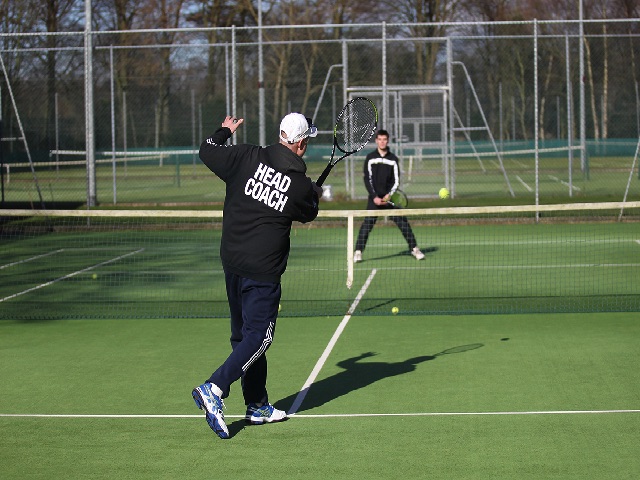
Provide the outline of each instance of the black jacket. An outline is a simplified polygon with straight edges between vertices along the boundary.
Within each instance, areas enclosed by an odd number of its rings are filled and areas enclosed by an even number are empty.
[[[226,271],[254,280],[278,283],[286,268],[290,247],[290,232],[293,220],[305,223],[315,219],[318,212],[318,196],[313,189],[311,180],[306,176],[306,165],[302,159],[283,145],[276,144],[265,147],[250,145],[224,146],[232,132],[223,126],[201,144],[199,155],[205,165],[227,184],[223,217],[223,229],[220,253],[223,265]]]
[[[383,197],[388,194],[392,194],[399,188],[400,178],[398,159],[389,149],[382,158],[377,149],[367,154],[363,169],[364,179],[364,183],[369,195],[370,200],[376,197]]]

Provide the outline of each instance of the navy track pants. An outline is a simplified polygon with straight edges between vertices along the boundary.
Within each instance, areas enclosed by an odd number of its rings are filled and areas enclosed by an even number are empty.
[[[241,378],[243,395],[246,404],[269,401],[266,388],[267,374],[267,361],[265,353],[270,346],[274,337],[279,304],[281,296],[281,283],[261,282],[245,278],[231,273],[225,272],[227,294],[230,311],[231,333],[230,337],[232,352],[225,361],[212,375],[208,381],[218,386],[223,392],[222,398],[226,398],[230,392],[231,384]]]

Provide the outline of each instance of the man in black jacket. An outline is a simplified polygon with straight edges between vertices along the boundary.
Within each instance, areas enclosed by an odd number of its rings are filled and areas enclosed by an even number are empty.
[[[280,142],[266,147],[250,145],[224,145],[244,120],[227,116],[218,130],[201,144],[199,155],[204,164],[227,184],[223,215],[223,230],[220,251],[225,277],[231,320],[231,354],[207,381],[193,390],[192,395],[197,406],[205,411],[208,424],[220,438],[229,438],[229,432],[224,420],[223,401],[229,394],[231,384],[240,379],[247,409],[245,420],[251,424],[263,424],[287,420],[286,412],[277,409],[269,403],[266,386],[267,372],[266,352],[273,340],[281,295],[280,279],[286,268],[290,247],[290,233],[293,220],[305,223],[316,219],[322,190],[306,176],[306,165],[302,158],[306,151],[309,138],[317,136],[317,128],[303,114],[291,113],[282,118],[280,129]]]
[[[365,186],[368,194],[367,210],[388,209],[394,208],[388,202],[391,196],[398,188],[400,183],[398,157],[392,153],[388,147],[389,135],[386,130],[380,129],[376,134],[377,149],[369,153],[366,157],[363,170]],[[391,220],[395,223],[402,233],[408,245],[410,253],[419,261],[426,257],[419,248],[408,220],[406,216],[390,216]],[[374,216],[365,218],[359,231],[354,254],[354,262],[362,262],[362,253],[365,248],[369,235],[378,219]]]

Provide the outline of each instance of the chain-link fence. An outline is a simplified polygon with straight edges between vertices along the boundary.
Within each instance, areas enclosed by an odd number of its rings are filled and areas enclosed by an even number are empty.
[[[518,203],[639,199],[637,152],[640,123],[639,76],[640,20],[579,22],[459,23],[449,25],[447,38],[430,38],[428,24],[379,24],[159,30],[91,33],[91,51],[85,52],[86,35],[81,33],[16,35],[2,34],[1,114],[2,206],[25,204],[52,207],[76,204],[204,204],[223,201],[224,187],[197,160],[197,146],[229,113],[246,119],[234,142],[269,143],[276,141],[279,119],[289,111],[301,111],[313,117],[321,132],[306,155],[311,177],[320,173],[331,151],[331,132],[337,112],[351,95],[371,96],[380,110],[380,127],[391,131],[391,148],[402,158],[403,188],[413,198],[435,198],[440,187],[448,186],[456,199]],[[362,156],[336,168],[330,180],[334,199],[359,199],[365,194],[361,178]],[[93,112],[93,127],[85,121],[87,111]]]

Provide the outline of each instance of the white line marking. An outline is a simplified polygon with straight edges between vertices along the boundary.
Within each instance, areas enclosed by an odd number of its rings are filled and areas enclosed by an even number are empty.
[[[482,265],[474,265],[458,266],[454,265],[428,266],[423,267],[419,270],[504,270],[531,270],[554,269],[589,268],[593,268],[597,267],[604,268],[635,268],[640,267],[640,263],[616,264],[569,264],[547,265],[498,265],[494,266]],[[400,270],[415,271],[415,267],[379,267],[378,270],[389,271]]]
[[[635,240],[636,243],[640,244],[640,240]]]
[[[446,240],[440,241],[435,237],[430,244],[438,246],[440,245],[449,246],[511,246],[544,245],[556,246],[560,248],[565,247],[569,244],[574,245],[594,245],[624,243],[632,241],[640,243],[640,240],[634,240],[623,238],[614,238],[587,239],[576,237],[562,237],[562,244],[558,240],[552,239],[546,240],[541,238],[537,238],[532,240],[512,240],[498,241],[494,240],[482,241],[456,241]],[[380,243],[367,248],[377,251],[384,251],[384,248],[406,248],[406,243],[394,242]],[[407,250],[406,258],[410,258]]]
[[[523,181],[519,175],[516,175],[516,179],[530,192],[534,191],[533,190],[533,188],[528,185],[528,184]]]
[[[292,406],[289,411],[289,415],[295,415],[302,403],[311,386],[314,382],[341,334],[343,332],[353,313],[377,272],[377,270],[373,269],[356,297],[350,307],[347,313],[337,328],[328,344],[302,388],[296,397]]]
[[[569,186],[574,190],[580,191],[582,189],[579,187],[574,185],[570,185],[569,183],[565,181],[561,181],[561,185],[562,184],[566,186],[569,187]]]
[[[10,267],[25,263],[45,257],[59,253],[64,251],[64,249],[59,249],[57,250],[43,254],[34,256],[29,258],[18,261],[0,266],[0,270]]]
[[[571,410],[565,411],[561,410],[545,411],[505,411],[483,412],[425,412],[403,413],[363,413],[341,414],[289,414],[293,417],[314,419],[321,418],[347,418],[370,417],[417,417],[440,416],[509,416],[532,415],[545,415],[608,414],[640,413],[640,409],[616,409],[614,410]],[[172,415],[164,414],[30,414],[26,413],[20,414],[12,414],[0,413],[0,418],[85,418],[128,419],[132,418],[147,419],[202,418],[202,414],[178,414]],[[225,418],[244,418],[246,415],[225,415]]]
[[[569,187],[569,185],[573,190],[577,190],[580,191],[581,189],[582,188],[572,185],[570,186],[569,183],[565,181],[560,180],[559,178],[552,175],[548,175],[548,179],[549,178],[554,181],[558,182],[568,187]]]
[[[302,414],[296,415],[296,417],[303,418],[329,418],[352,417],[400,417],[433,416],[482,416],[503,415],[507,416],[524,415],[559,415],[582,414],[601,414],[624,413],[640,413],[640,410],[577,410],[575,411],[515,411],[493,412],[431,412],[409,413],[374,413],[352,414],[328,414],[324,415]]]
[[[42,284],[36,286],[28,289],[0,299],[0,303],[17,297],[30,292],[46,287],[55,283],[59,281],[67,279],[88,271],[90,271],[98,267],[113,263],[127,257],[144,251],[144,247],[140,249],[114,258],[66,275]]]

